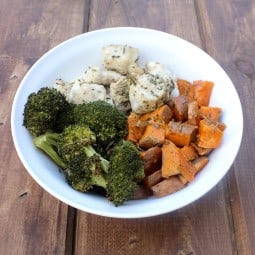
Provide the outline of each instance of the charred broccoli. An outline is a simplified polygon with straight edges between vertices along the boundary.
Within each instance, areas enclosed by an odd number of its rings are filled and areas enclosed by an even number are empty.
[[[24,116],[23,120],[23,124],[29,131],[34,137],[41,135],[49,131],[52,131],[56,125],[56,121],[58,116],[61,112],[66,110],[69,106],[69,104],[65,98],[60,92],[53,88],[43,87],[36,93],[31,93],[29,96],[25,105],[23,116]]]
[[[130,199],[138,187],[138,183],[144,178],[144,172],[143,163],[140,157],[139,152],[135,145],[128,141],[124,140],[127,134],[127,116],[112,105],[104,101],[95,101],[90,103],[75,105],[68,102],[62,94],[55,89],[46,87],[41,89],[37,92],[29,95],[24,111],[23,125],[27,128],[34,138],[33,142],[35,146],[43,151],[60,167],[65,175],[67,181],[74,189],[85,193],[94,187],[102,187],[110,201],[117,206]]]
[[[110,154],[110,164],[107,176],[107,189],[108,199],[114,203],[117,206],[122,204],[126,201],[130,199],[138,187],[138,183],[144,178],[144,166],[138,150],[134,144],[126,140],[122,140],[113,148]]]
[[[127,134],[127,119],[126,115],[118,110],[117,108],[106,102],[101,100],[96,101],[85,104],[80,104],[75,107],[74,112],[75,119],[75,123],[88,125],[91,130],[95,133],[97,140],[98,145],[104,148],[119,141],[120,139],[124,138]]]
[[[34,145],[44,151],[47,155],[51,157],[56,164],[61,167],[69,184],[75,189],[82,192],[85,192],[92,188],[94,185],[106,188],[106,181],[104,175],[108,172],[109,162],[98,154],[93,147],[93,143],[95,142],[95,134],[86,126],[81,126],[71,125],[73,126],[66,127],[62,133],[47,133],[35,138],[34,139]]]

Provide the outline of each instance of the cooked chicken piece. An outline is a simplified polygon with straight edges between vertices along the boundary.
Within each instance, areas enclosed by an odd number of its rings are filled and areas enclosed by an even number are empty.
[[[85,72],[83,75],[78,78],[81,83],[92,83],[105,85],[109,85],[113,82],[115,82],[119,80],[122,76],[121,74],[114,71],[103,71],[98,67],[89,67]]]
[[[139,54],[139,50],[136,48],[131,47],[126,45],[109,45],[104,47],[103,48],[103,55],[104,67],[108,70],[113,70],[118,72],[122,74],[127,74],[130,72],[138,72],[138,73],[142,72],[142,68],[140,68],[138,64]]]
[[[146,73],[153,74],[151,75],[162,77],[160,78],[164,79],[167,84],[172,87],[171,91],[172,90],[176,87],[176,79],[166,67],[166,66],[158,62],[148,62],[146,65],[145,69]]]
[[[138,114],[142,114],[154,110],[158,107],[164,103],[164,101],[169,99],[171,91],[173,88],[168,82],[168,81],[159,76],[150,74],[144,74],[137,78],[137,83],[130,86],[129,95],[132,110]]]
[[[131,106],[129,100],[129,89],[132,83],[131,79],[128,78],[124,76],[116,82],[111,84],[110,87],[110,95],[113,101],[115,106],[120,110],[125,112],[131,109]]]
[[[61,93],[67,98],[69,94],[72,87],[72,85],[64,82],[62,79],[57,79],[53,85],[53,88],[57,89],[60,93]]]
[[[98,100],[103,100],[107,101],[106,89],[105,89],[103,85],[96,84],[84,83],[80,84],[78,80],[76,80],[73,85],[67,98],[69,102],[77,104],[86,103]]]

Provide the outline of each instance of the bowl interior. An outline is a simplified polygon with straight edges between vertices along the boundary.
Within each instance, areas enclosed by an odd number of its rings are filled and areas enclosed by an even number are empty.
[[[77,36],[66,41],[51,50],[39,59],[28,72],[21,83],[16,94],[13,104],[11,121],[13,138],[17,152],[23,164],[32,177],[48,192],[60,200],[74,207],[84,211],[103,216],[123,218],[137,218],[157,215],[172,211],[191,203],[206,193],[219,182],[229,169],[235,158],[241,142],[243,126],[242,108],[235,88],[228,76],[220,66],[208,55],[200,49],[186,41],[170,34],[148,29],[136,28],[110,28],[87,33]],[[177,77],[191,81],[201,79],[214,81],[215,85],[209,105],[222,107],[223,111],[222,121],[227,125],[222,144],[219,148],[213,151],[209,157],[210,161],[207,165],[186,188],[174,194],[161,198],[152,198],[127,202],[123,206],[115,207],[103,197],[92,194],[83,194],[75,191],[66,183],[63,175],[59,172],[57,167],[42,153],[33,146],[31,137],[27,130],[22,126],[24,105],[29,94],[45,86],[50,86],[58,78],[69,81],[80,75],[90,66],[102,66],[102,47],[109,44],[125,44],[139,48],[141,65],[149,61],[158,61],[166,65]]]

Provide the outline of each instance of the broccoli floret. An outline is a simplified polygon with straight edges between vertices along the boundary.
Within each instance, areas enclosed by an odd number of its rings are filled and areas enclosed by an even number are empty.
[[[84,155],[86,154],[76,155],[69,160],[68,166],[65,170],[66,177],[67,181],[74,189],[82,192],[86,192],[95,186],[101,187],[106,189],[107,183],[105,177],[105,173],[102,168],[102,163],[101,158],[96,152],[91,156]]]
[[[34,144],[52,158],[55,163],[62,168],[68,182],[73,188],[81,192],[85,192],[92,188],[95,185],[106,189],[106,181],[104,176],[107,172],[109,167],[109,162],[98,154],[93,147],[96,140],[94,133],[86,126],[80,126],[72,125],[65,128],[62,133],[47,133],[35,138],[34,139]]]
[[[69,107],[69,104],[65,98],[60,92],[53,88],[43,87],[36,93],[31,93],[29,96],[25,105],[23,116],[24,116],[23,121],[23,125],[28,129],[32,136],[36,137],[54,129],[58,115],[67,108]]]
[[[61,133],[64,129],[64,128],[69,126],[75,124],[74,117],[74,109],[76,106],[75,104],[71,103],[69,103],[69,104],[64,110],[59,113],[56,119],[55,125],[54,127],[54,131]]]
[[[42,135],[35,138],[34,138],[33,142],[35,146],[45,152],[57,165],[63,169],[66,168],[66,165],[62,158],[59,156],[58,151],[58,142],[59,134],[55,133],[46,133]]]
[[[118,110],[117,108],[106,102],[101,100],[96,101],[85,104],[80,104],[75,107],[74,112],[75,119],[75,123],[88,125],[91,130],[95,133],[97,140],[98,147],[107,148],[111,145],[117,142],[121,139],[126,137],[127,133],[127,119],[126,115]]]
[[[107,189],[108,199],[113,202],[116,206],[120,205],[131,198],[135,191],[138,187],[138,183],[144,178],[144,166],[138,150],[134,144],[128,141],[122,140],[113,148],[110,154],[110,164],[107,176]]]

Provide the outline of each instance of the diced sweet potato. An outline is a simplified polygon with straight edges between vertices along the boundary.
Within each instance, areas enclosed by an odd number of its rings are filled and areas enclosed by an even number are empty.
[[[194,178],[196,170],[195,168],[190,161],[187,161],[184,157],[180,151],[180,172],[183,177],[189,182],[191,182]],[[178,149],[180,150],[179,147]]]
[[[182,175],[181,174],[177,175],[177,176],[184,185],[186,185],[188,183],[187,179]]]
[[[138,185],[138,187],[135,191],[131,198],[132,199],[142,199],[147,198],[153,195],[153,194],[152,190],[147,187],[143,185]]]
[[[202,106],[201,106],[199,110],[199,114],[201,119],[204,118],[210,119],[210,120],[214,121],[218,121],[220,117],[222,110],[220,107],[203,106]]]
[[[196,151],[193,146],[189,145],[185,146],[181,148],[181,152],[186,160],[189,161],[196,159],[198,156],[197,152]]]
[[[145,175],[149,175],[161,168],[162,160],[162,152],[161,147],[156,147],[158,146],[150,148],[147,150],[142,152],[141,154],[143,161],[144,165],[144,169]]]
[[[193,85],[188,81],[186,80],[178,79],[177,81],[177,85],[179,92],[180,95],[184,95],[188,97],[189,102],[193,102],[195,99],[195,93]]]
[[[193,82],[193,86],[195,95],[195,99],[198,103],[199,106],[208,106],[210,99],[212,91],[214,84],[214,83],[210,81],[197,80]]]
[[[160,125],[161,124],[154,122],[156,123],[151,123],[147,125],[145,131],[143,135],[139,141],[139,146],[144,149],[146,149],[163,144],[165,140],[165,128]]]
[[[225,124],[221,122],[217,122],[217,127],[222,131],[224,131],[226,129],[226,125]]]
[[[156,171],[150,175],[144,177],[146,178],[143,179],[143,183],[146,187],[150,187],[149,188],[153,186],[159,182],[163,179],[161,171],[162,170],[158,170]]]
[[[223,131],[218,128],[218,124],[217,122],[213,122],[206,119],[204,119],[199,122],[199,124],[198,137],[196,143],[199,147],[208,148],[216,148],[220,146],[222,139],[223,135]]]
[[[200,120],[199,107],[197,101],[193,101],[188,104],[188,119],[187,123],[191,125],[198,126]]]
[[[205,165],[209,162],[209,158],[205,156],[200,156],[202,157],[199,157],[192,161],[192,165],[194,166],[196,171],[195,174],[203,169]]]
[[[167,123],[172,119],[173,113],[169,106],[166,103],[155,110],[151,112],[143,114],[140,118],[141,121],[145,121],[150,120],[157,121],[165,123]]]
[[[162,197],[176,192],[185,187],[185,186],[180,180],[177,176],[173,176],[163,180],[150,188],[152,189],[154,195],[157,197]]]
[[[194,143],[191,143],[191,146],[195,149],[199,156],[204,156],[209,154],[212,150],[212,148],[204,148],[200,147]]]
[[[172,107],[173,113],[173,118],[177,121],[182,121],[182,122],[187,120],[188,116],[188,105],[189,101],[187,96],[183,95],[179,95],[179,96],[173,98],[173,109]]]
[[[127,140],[131,141],[132,142],[137,143],[141,137],[143,131],[138,124],[140,116],[132,112],[131,113],[128,117],[128,133]]]
[[[193,180],[194,176],[194,170],[192,164],[185,159],[184,155],[182,155],[180,148],[178,148],[175,144],[170,141],[169,141],[162,145],[162,166],[161,170],[162,174],[162,177],[166,178],[173,175],[182,174],[189,182]]]
[[[189,124],[171,121],[170,121],[167,127],[166,136],[166,138],[173,142],[174,143],[178,146],[183,146],[188,145],[192,142],[195,141],[198,127]]]
[[[187,96],[190,88],[192,85],[189,81],[181,79],[178,79],[177,81],[177,85],[179,92],[180,95],[184,95]]]
[[[167,141],[162,147],[162,166],[161,170],[162,174],[162,177],[166,178],[170,176],[179,174],[180,172],[179,165],[180,167],[180,158],[179,154],[180,154],[178,149],[175,145],[175,144],[170,141]]]

